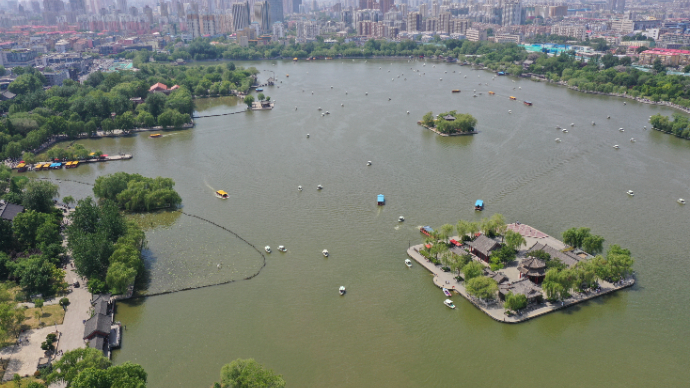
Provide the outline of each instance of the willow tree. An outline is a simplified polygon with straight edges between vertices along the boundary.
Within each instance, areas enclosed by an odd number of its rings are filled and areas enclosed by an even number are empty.
[[[485,276],[480,276],[472,279],[466,282],[465,285],[466,291],[471,295],[481,299],[486,300],[495,299],[498,290],[498,286],[497,282],[493,279]]]

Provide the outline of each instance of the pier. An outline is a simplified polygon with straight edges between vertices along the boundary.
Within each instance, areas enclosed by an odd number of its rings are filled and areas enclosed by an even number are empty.
[[[451,272],[445,272],[441,269],[441,265],[435,265],[418,252],[424,248],[424,243],[410,247],[407,251],[409,257],[433,274],[433,284],[440,288],[445,288],[464,297],[469,302],[496,321],[506,323],[520,323],[594,299],[632,286],[636,283],[634,277],[629,277],[615,284],[599,279],[600,292],[591,291],[583,293],[574,292],[571,297],[562,301],[552,302],[546,301],[530,304],[517,314],[507,315],[502,302],[498,299],[487,301],[480,299],[468,294],[463,281],[456,280],[457,273]],[[554,238],[525,225],[521,226],[533,233],[531,237],[523,236],[528,241],[527,246],[531,248],[530,240],[537,240],[548,239],[549,244],[559,241]],[[505,275],[515,283],[515,275],[509,272],[517,272],[514,265],[498,271],[503,275]],[[475,261],[483,262],[474,256]],[[453,237],[460,242],[460,237]],[[499,285],[511,284],[507,282]],[[439,303],[442,299],[439,294]],[[541,286],[536,285],[541,291]],[[520,252],[517,259],[520,260]]]
[[[55,162],[60,164],[60,166],[52,167],[45,167],[37,169],[39,170],[47,170],[67,168],[74,168],[78,167],[78,165],[86,163],[95,163],[112,161],[127,160],[132,159],[134,155],[128,154],[121,154],[117,155],[111,156],[106,156],[98,158],[92,158],[80,160],[77,162],[79,163],[72,166],[67,166],[67,162]],[[15,163],[9,166],[13,169],[17,169],[19,173],[20,172],[32,171],[36,171],[36,166],[46,165],[52,162],[39,162],[31,166],[27,166],[23,163]]]

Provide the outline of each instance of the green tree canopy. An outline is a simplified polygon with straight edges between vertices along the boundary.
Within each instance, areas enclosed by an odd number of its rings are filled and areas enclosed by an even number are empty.
[[[144,177],[138,174],[130,174],[122,172],[109,175],[98,177],[93,190],[94,194],[100,199],[107,199],[113,201],[121,208],[130,211],[148,211],[166,207],[173,207],[181,204],[181,199],[177,193],[173,188],[175,184],[172,179],[163,177],[151,178]]]
[[[79,348],[71,351],[65,352],[61,358],[53,363],[53,370],[46,379],[47,384],[51,384],[57,382],[62,382],[66,383],[66,387],[70,387],[80,373],[88,369],[95,370],[104,370],[110,367],[112,364],[103,354],[101,350],[90,348]]]
[[[468,293],[469,294],[481,299],[487,300],[490,299],[495,299],[498,290],[498,286],[497,282],[493,279],[489,278],[485,276],[478,276],[466,282],[465,286]]]
[[[259,364],[253,359],[237,359],[223,366],[220,375],[221,381],[220,383],[222,388],[283,388],[286,384],[282,376],[276,374],[271,370],[266,368]]]
[[[526,307],[527,305],[527,297],[523,294],[514,294],[510,291],[505,298],[504,308],[508,310],[517,311]]]
[[[53,198],[57,197],[59,192],[59,188],[58,186],[47,181],[31,180],[33,181],[28,182],[24,190],[22,204],[28,209],[35,210],[44,213],[49,213],[53,207]]]
[[[475,261],[471,261],[462,267],[463,277],[466,282],[472,279],[483,275],[484,266],[483,265]]]

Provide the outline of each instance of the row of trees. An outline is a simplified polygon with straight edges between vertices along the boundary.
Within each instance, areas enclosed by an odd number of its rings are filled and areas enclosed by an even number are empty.
[[[423,116],[422,121],[423,125],[431,128],[435,128],[438,132],[445,134],[451,134],[463,132],[473,132],[477,123],[477,119],[470,114],[457,113],[454,109],[453,111],[446,112],[439,114],[436,119],[432,112],[428,112]],[[454,120],[447,120],[445,116],[452,116]]]
[[[590,234],[590,228],[579,227],[581,228],[571,228],[562,233],[564,243],[575,248],[580,248],[586,252],[595,255],[603,251],[603,244],[605,240],[602,236]]]
[[[148,211],[163,208],[167,208],[176,206],[181,203],[181,199],[179,195],[173,188],[175,184],[172,179],[160,177],[154,178],[150,178],[137,174],[130,174],[123,172],[119,172],[105,176],[101,176],[97,178],[93,189],[94,195],[98,198],[112,201],[120,208],[131,212]]]
[[[107,199],[98,204],[90,197],[79,201],[71,218],[71,225],[67,228],[68,246],[72,252],[76,272],[80,275],[89,279],[89,290],[93,293],[109,291],[115,294],[125,293],[127,289],[144,270],[141,252],[145,243],[145,234],[135,222],[126,220],[113,201]]]
[[[497,213],[488,218],[484,218],[478,222],[462,220],[458,221],[456,225],[446,224],[441,226],[438,231],[434,231],[425,241],[427,248],[421,249],[420,253],[436,264],[442,264],[446,270],[455,272],[461,275],[465,283],[465,288],[470,295],[486,300],[495,298],[498,286],[495,280],[484,276],[484,266],[480,263],[473,260],[471,254],[458,255],[450,251],[449,239],[454,230],[463,241],[472,241],[480,230],[488,237],[492,238],[502,236],[502,246],[493,252],[490,258],[491,269],[495,271],[504,267],[504,265],[514,260],[520,247],[526,243],[523,236],[516,232],[508,229],[504,218],[501,214]]]
[[[624,249],[617,245],[611,245],[605,256],[598,255],[591,259],[586,261],[581,261],[571,268],[566,268],[565,266],[549,268],[541,286],[550,300],[561,300],[569,298],[571,290],[582,292],[586,290],[596,288],[598,284],[598,280],[601,279],[611,282],[617,282],[625,278],[631,274],[634,261],[629,250]]]
[[[128,362],[116,366],[97,349],[89,348],[80,348],[64,353],[60,359],[55,361],[46,374],[45,385],[35,381],[27,387],[32,388],[42,388],[55,384],[61,384],[68,388],[146,388],[148,374],[140,365]],[[283,388],[286,384],[285,380],[279,375],[251,359],[237,359],[223,366],[220,372],[220,381],[213,384],[213,388]]]
[[[674,113],[671,120],[668,116],[666,116],[659,114],[654,115],[650,118],[650,122],[653,128],[666,132],[668,132],[678,137],[686,139],[690,139],[690,119],[686,116],[676,113]]]
[[[118,128],[126,132],[138,127],[151,127],[156,125],[178,128],[191,121],[193,110],[193,95],[215,95],[232,94],[235,90],[248,91],[258,70],[237,68],[231,62],[223,66],[176,66],[161,64],[147,64],[137,72],[120,71],[106,74],[99,71],[91,74],[83,84],[66,79],[63,85],[44,90],[45,78],[33,68],[15,68],[21,75],[10,84],[9,89],[17,95],[14,99],[0,102],[0,111],[9,113],[7,118],[0,121],[0,159],[22,157],[22,152],[36,149],[56,135],[65,135],[70,138],[76,138],[83,134],[92,135],[101,130],[109,133]],[[181,87],[168,95],[161,93],[149,93],[149,87],[158,82],[171,87],[176,84]],[[142,98],[144,103],[137,104],[129,99]]]

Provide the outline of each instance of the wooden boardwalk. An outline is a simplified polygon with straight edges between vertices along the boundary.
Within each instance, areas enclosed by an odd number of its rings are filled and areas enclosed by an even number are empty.
[[[601,292],[590,292],[589,294],[575,295],[561,302],[552,303],[548,302],[529,307],[518,315],[506,316],[504,307],[498,302],[487,303],[468,294],[463,283],[455,279],[455,274],[451,272],[443,272],[440,267],[435,265],[429,261],[419,253],[419,249],[423,249],[423,243],[410,247],[407,251],[408,256],[413,259],[433,274],[433,281],[436,286],[440,288],[444,287],[461,295],[471,303],[493,319],[499,322],[508,323],[521,323],[540,316],[576,305],[583,302],[597,298],[604,295],[610,294],[624,288],[630,287],[635,284],[635,278],[625,279],[621,285],[616,285],[600,280]]]

